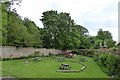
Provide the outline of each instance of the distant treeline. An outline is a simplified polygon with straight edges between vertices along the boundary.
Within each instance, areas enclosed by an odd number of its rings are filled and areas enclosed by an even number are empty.
[[[65,49],[86,49],[93,48],[97,49],[101,47],[99,46],[104,46],[104,42],[108,48],[115,47],[116,42],[114,41],[113,41],[111,33],[108,31],[104,31],[101,29],[100,28],[96,36],[91,36],[87,33],[89,33],[88,29],[87,29],[84,27],[75,23],[73,19],[71,19],[71,17],[69,13],[63,12],[58,13],[57,11],[52,10],[43,12],[42,14],[43,14],[42,18],[40,19],[42,22],[44,26],[43,28],[39,28],[34,22],[27,18],[22,19],[20,15],[18,14],[17,13],[15,9],[9,9],[11,8],[10,5],[13,5],[9,2],[6,2],[2,3],[2,34],[0,34],[2,37],[2,41],[1,45],[6,46],[26,47],[30,47],[45,48]],[[39,9],[38,10],[39,12]]]

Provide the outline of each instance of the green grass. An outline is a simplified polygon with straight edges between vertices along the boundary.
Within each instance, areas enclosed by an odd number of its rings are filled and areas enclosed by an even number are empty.
[[[38,62],[32,61],[31,59],[30,63],[26,64],[25,63],[26,60],[25,59],[19,60],[15,60],[3,61],[2,64],[3,69],[2,70],[2,75],[5,76],[10,76],[20,78],[108,78],[108,76],[104,73],[102,71],[97,64],[92,58],[88,58],[88,61],[86,62],[82,62],[87,65],[87,68],[83,71],[79,73],[68,73],[56,72],[61,64],[62,63],[66,63],[70,65],[71,67],[71,69],[75,70],[79,70],[82,66],[82,65],[77,63],[65,61],[66,62],[59,62],[55,60],[42,60]],[[72,60],[79,61],[79,60],[81,56],[76,57],[78,58],[70,59],[70,58],[66,60]]]

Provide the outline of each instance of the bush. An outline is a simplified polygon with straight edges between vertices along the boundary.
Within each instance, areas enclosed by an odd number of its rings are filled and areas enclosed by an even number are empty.
[[[89,51],[86,49],[80,49],[72,51],[72,53],[79,55],[87,55],[85,54]]]
[[[11,58],[1,58],[2,61],[11,60]]]
[[[100,59],[98,62],[98,63],[101,68],[107,75],[112,76],[112,75],[116,77],[119,77],[120,73],[120,61],[119,57],[115,56],[117,55],[111,54],[107,53],[109,54],[101,54],[99,59]]]
[[[24,55],[22,55],[22,57],[21,55],[19,59],[23,59],[28,58]]]
[[[117,70],[118,68],[119,63],[120,65],[119,60],[115,55],[111,54],[109,54],[107,60],[107,66],[106,66],[110,71],[111,75],[114,75],[119,71]]]
[[[33,56],[35,57],[39,57],[39,51],[35,51]]]
[[[33,56],[33,54],[28,55],[29,58],[32,58]]]
[[[12,60],[17,60],[21,58],[19,58],[15,57],[17,58],[12,58]]]
[[[100,63],[104,66],[106,67],[108,54],[103,53],[103,54],[100,55]]]
[[[83,56],[93,57],[95,52],[96,51],[89,49],[91,50],[85,49],[78,49],[80,50],[75,50],[71,52],[78,55],[85,55]]]
[[[95,51],[93,50],[88,50],[87,54],[85,55],[89,57],[94,57],[94,55]]]
[[[99,61],[99,58],[100,54],[98,53],[96,53],[93,55],[94,61]]]
[[[53,54],[49,52],[49,56],[53,56]]]
[[[38,57],[39,57],[39,51],[34,51],[36,52],[29,54],[31,55],[28,55],[29,58]]]

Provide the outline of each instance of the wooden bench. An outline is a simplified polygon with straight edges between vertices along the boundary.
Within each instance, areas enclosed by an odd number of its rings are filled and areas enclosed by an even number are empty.
[[[82,71],[88,66],[84,66],[81,68],[81,72]]]
[[[57,72],[63,72],[67,73],[72,72],[80,72],[80,70],[57,70]]]

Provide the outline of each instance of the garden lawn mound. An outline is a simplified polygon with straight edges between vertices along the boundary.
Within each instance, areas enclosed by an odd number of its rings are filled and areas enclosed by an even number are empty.
[[[68,73],[59,72],[55,72],[58,70],[60,64],[64,63],[62,62],[60,62],[56,60],[58,59],[54,60],[49,57],[45,57],[45,60],[44,57],[41,61],[37,61],[37,62],[32,60],[32,57],[31,60],[30,59],[29,64],[26,65],[25,62],[28,59],[14,60],[2,61],[2,75],[3,77],[8,76],[12,76],[16,78],[89,78],[87,77],[92,78],[108,78],[108,77],[100,68],[94,60],[95,59],[91,58],[86,57],[87,59],[87,61],[82,63],[88,66],[87,67],[85,70],[78,72],[80,71],[76,72],[78,71],[70,72],[68,70]],[[66,58],[65,63],[69,64],[71,68],[70,70],[79,70],[85,65],[78,64],[78,62],[80,58],[80,57],[84,57],[82,56],[77,56],[77,58]],[[61,56],[57,56],[57,58],[61,58]],[[77,62],[72,62],[75,61]]]

